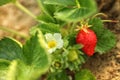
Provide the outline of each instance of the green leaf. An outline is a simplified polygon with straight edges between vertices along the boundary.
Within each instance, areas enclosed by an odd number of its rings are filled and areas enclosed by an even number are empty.
[[[102,53],[101,54],[106,52],[107,51],[108,51],[115,46],[116,42],[116,39],[114,34],[110,31],[104,28],[103,25],[102,20],[98,18],[97,18],[90,20],[89,24],[92,25],[91,30],[92,28],[95,32],[97,36],[98,42],[97,43],[96,52]]]
[[[94,76],[89,70],[84,69],[79,72],[75,74],[75,80],[96,80]]]
[[[25,61],[27,65],[30,65],[35,67],[36,68],[44,70],[48,69],[50,62],[50,58],[49,60],[50,56],[48,54],[47,48],[47,44],[46,44],[43,36],[41,32],[41,31],[38,30],[38,31],[35,35],[31,37],[31,39],[27,41],[25,45],[23,46],[23,50],[24,56],[26,59],[26,61]]]
[[[4,5],[5,4],[9,3],[13,0],[0,0],[0,6]]]
[[[6,80],[35,80],[39,78],[43,72],[42,71],[44,70],[37,69],[32,66],[29,66],[20,61],[16,60],[12,60],[14,61],[11,61],[11,63],[7,71],[6,78]]]
[[[43,74],[47,71],[50,65],[51,60],[50,59],[50,55],[48,53],[47,48],[47,44],[46,44],[42,35],[41,31],[37,30],[39,31],[29,39],[23,47],[23,51],[19,44],[15,41],[11,39],[7,38],[2,39],[0,42],[0,59],[1,57],[0,62],[0,79],[11,80],[35,80],[37,79]],[[11,63],[8,68],[8,64],[7,61],[10,62],[11,60]],[[6,60],[7,59],[9,60]]]
[[[6,78],[7,70],[0,70],[0,80],[6,80]]]
[[[16,80],[16,77],[17,73],[16,75],[17,71],[17,65],[18,65],[16,60],[12,60],[14,61],[11,61],[11,63],[7,72],[6,80]]]
[[[44,70],[40,68],[39,69],[34,67],[34,65],[30,66],[25,64],[24,62],[18,60],[14,60],[12,61],[11,62],[11,63],[7,71],[6,70],[7,73],[5,75],[5,80],[37,80],[44,72]]]
[[[8,60],[0,59],[0,80],[6,80],[6,76],[8,68],[10,62]]]
[[[67,37],[68,37],[69,45],[72,46],[77,43],[75,41],[76,37],[76,34],[77,36],[76,32],[72,32],[74,33],[70,33]]]
[[[59,25],[51,23],[44,23],[37,25],[37,26],[32,28],[30,31],[31,34],[35,34],[37,30],[40,30],[44,33],[60,33],[60,30]]]
[[[4,59],[0,59],[0,70],[8,69],[6,68],[8,67],[10,62],[9,61]]]
[[[76,5],[75,0],[45,0],[45,2],[43,3],[48,4],[56,5],[67,6],[75,6]]]
[[[103,33],[104,29],[105,29],[101,19],[99,18],[93,18],[95,19],[90,19],[89,21],[89,25],[92,25],[91,29],[94,30],[97,36],[97,37],[101,37],[101,36]]]
[[[22,51],[21,44],[14,40],[14,39],[9,38],[5,38],[1,40],[0,41],[0,58],[3,59],[10,60],[19,59],[23,60],[23,58],[22,53],[23,55]]]
[[[81,49],[83,46],[84,45],[76,44],[72,47],[75,49]]]
[[[61,71],[63,72],[57,72],[51,73],[47,75],[47,77],[48,75],[47,80],[55,80],[53,79],[58,80],[62,80],[60,79],[65,80],[69,80],[69,78],[65,71]]]
[[[97,44],[96,51],[102,54],[108,51],[113,48],[116,44],[116,39],[114,34],[110,31],[106,29],[105,29],[102,35],[100,35],[102,36],[98,38],[98,43]]]
[[[15,2],[17,0],[0,0],[0,6],[4,5],[11,2]]]
[[[71,22],[74,21],[74,22],[79,21],[82,19],[88,18],[89,17],[97,11],[95,1],[93,0],[86,0],[82,1],[84,0],[79,0],[80,6],[82,7],[78,8],[64,8],[56,12],[55,13],[55,18],[65,21]]]
[[[61,72],[56,75],[56,80],[61,80],[62,77],[62,80],[69,80],[69,79],[65,71]]]
[[[94,0],[78,0],[79,3],[81,7],[88,8],[95,10],[96,10],[97,5],[96,7],[96,1]]]
[[[38,16],[37,17],[37,18],[40,22],[45,23],[51,23],[49,22],[54,23],[55,23],[53,19],[52,19],[47,15],[42,13]]]
[[[50,19],[54,21],[54,18],[52,17],[54,12],[55,12],[55,6],[46,4],[44,4],[44,0],[37,0],[39,6],[42,11],[43,12],[50,18],[52,18]]]
[[[33,64],[32,66],[29,66],[20,61],[18,61],[17,64],[18,64],[17,67],[17,75],[15,74],[13,75],[16,75],[17,80],[36,80],[44,73],[42,69],[34,68]]]

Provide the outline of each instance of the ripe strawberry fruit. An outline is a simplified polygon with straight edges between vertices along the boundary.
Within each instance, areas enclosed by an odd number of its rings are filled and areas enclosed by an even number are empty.
[[[89,55],[87,56],[92,56],[94,54],[95,46],[96,48],[97,39],[96,35],[93,30],[87,28],[85,29],[81,29],[78,33],[76,37],[76,43],[84,45],[83,46],[82,51],[86,53],[85,54]]]

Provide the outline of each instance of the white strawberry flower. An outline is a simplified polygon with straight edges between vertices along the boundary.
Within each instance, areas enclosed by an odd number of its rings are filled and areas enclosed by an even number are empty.
[[[47,33],[46,35],[45,33],[45,37],[48,45],[48,52],[51,53],[55,51],[57,49],[61,49],[63,46],[63,42],[62,37],[60,33],[56,33],[52,34],[51,33]]]

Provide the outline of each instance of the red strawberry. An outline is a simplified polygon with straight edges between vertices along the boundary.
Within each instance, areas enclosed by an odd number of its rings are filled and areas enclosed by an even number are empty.
[[[93,30],[87,28],[85,29],[81,29],[78,33],[76,39],[76,43],[84,45],[83,46],[82,51],[86,53],[85,54],[89,55],[87,56],[92,56],[94,54],[95,46],[96,48],[97,39],[96,35]]]

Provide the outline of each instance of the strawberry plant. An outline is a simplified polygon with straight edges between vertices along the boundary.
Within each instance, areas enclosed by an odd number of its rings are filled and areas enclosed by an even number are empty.
[[[105,28],[103,24],[104,20],[101,20],[103,19],[96,17],[92,17],[96,14],[98,14],[96,4],[94,0],[36,0],[39,6],[41,11],[40,15],[36,16],[34,15],[27,9],[18,2],[20,1],[14,0],[0,0],[0,6],[2,6],[10,2],[17,6],[20,9],[35,19],[38,23],[38,24],[31,28],[30,31],[30,38],[27,38],[27,40],[24,45],[14,39],[9,37],[4,38],[0,40],[0,80],[96,80],[95,77],[89,70],[81,68],[82,64],[86,61],[88,57],[93,56],[98,53],[99,54],[104,54],[108,51],[115,46],[116,41],[115,36],[112,32]]]

